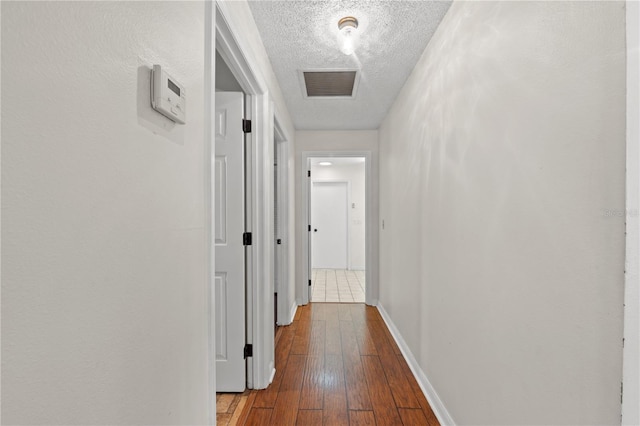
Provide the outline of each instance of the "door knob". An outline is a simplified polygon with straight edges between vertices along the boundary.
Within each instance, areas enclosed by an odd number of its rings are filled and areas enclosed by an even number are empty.
[[[314,232],[317,232],[319,230],[315,229],[314,228]]]

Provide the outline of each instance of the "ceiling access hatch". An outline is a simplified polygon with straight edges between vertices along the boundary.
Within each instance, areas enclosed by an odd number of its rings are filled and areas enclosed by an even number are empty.
[[[301,70],[299,74],[302,85],[303,94],[305,98],[318,99],[354,99],[359,81],[359,72],[356,70],[330,70],[325,69],[321,70]]]

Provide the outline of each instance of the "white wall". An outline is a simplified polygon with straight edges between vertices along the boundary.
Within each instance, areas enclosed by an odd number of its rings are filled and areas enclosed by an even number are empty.
[[[349,182],[348,225],[349,251],[349,262],[348,267],[352,270],[364,270],[366,262],[365,239],[365,211],[365,164],[364,162],[353,164],[334,164],[330,167],[322,166],[311,166],[312,181],[342,181]]]
[[[206,160],[204,108],[205,11],[203,2],[2,2],[2,150],[3,245],[2,318],[2,416],[5,424],[206,424],[210,401],[208,393],[207,282],[204,167]],[[160,63],[187,89],[187,125],[176,125],[150,109],[148,70],[153,63]]]
[[[624,332],[623,381],[624,390],[622,412],[622,425],[640,425],[640,51],[640,4],[636,1],[626,1],[627,67],[627,174],[626,187],[627,197],[626,204],[626,234],[625,297]]]
[[[306,170],[307,164],[302,160],[304,152],[330,153],[351,152],[371,152],[371,173],[370,180],[372,197],[371,202],[373,206],[378,206],[378,130],[366,130],[364,131],[295,131],[295,173],[294,177],[296,202],[295,221],[296,246],[302,249],[306,243],[305,235],[307,231],[307,224],[305,200],[303,196],[303,185],[307,185]],[[296,299],[300,305],[304,299],[302,290],[305,286],[305,270],[307,266],[305,261],[298,259],[295,266],[296,288]],[[373,231],[370,237],[373,249],[372,264],[378,265],[378,227],[372,226]],[[378,211],[375,207],[371,213],[371,223],[378,223]],[[377,287],[376,283],[367,281],[367,287]],[[377,279],[376,273],[373,279]]]
[[[380,129],[380,217],[387,224],[380,237],[381,302],[456,423],[463,424],[620,424],[620,402],[624,243],[625,182],[625,19],[624,2],[454,2]]]

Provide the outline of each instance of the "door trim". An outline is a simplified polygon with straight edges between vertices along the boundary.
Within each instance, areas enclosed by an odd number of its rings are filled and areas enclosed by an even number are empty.
[[[206,284],[208,324],[208,351],[207,356],[208,388],[207,419],[209,425],[216,425],[216,377],[215,318],[215,293],[214,289],[215,259],[215,226],[213,217],[215,194],[215,172],[214,168],[215,154],[215,120],[205,120],[204,172],[205,178],[204,186],[205,190],[204,205],[205,221],[206,246],[205,253],[208,259],[206,263]],[[213,117],[215,109],[215,35],[216,9],[213,5],[212,0],[205,0],[205,77],[204,81],[205,101],[205,117]]]
[[[269,119],[270,105],[267,86],[263,77],[259,72],[260,68],[243,38],[243,23],[234,21],[233,6],[224,1],[215,0],[215,48],[226,63],[249,99],[247,111],[252,123],[252,132],[250,136],[249,151],[251,167],[247,171],[248,194],[247,201],[248,232],[252,232],[254,243],[248,251],[247,262],[247,343],[253,344],[253,356],[247,359],[247,387],[255,389],[267,388],[274,371],[273,290],[273,277],[272,272],[273,250],[271,246],[273,229],[273,184],[272,169],[273,147],[271,141],[273,134],[273,121]],[[210,333],[209,340],[216,338]],[[214,55],[215,51],[206,54]]]
[[[637,78],[640,73],[640,57],[638,50],[640,43],[640,6],[637,1],[626,1],[627,60],[627,105],[626,156],[626,212],[625,287],[624,309],[622,399],[622,425],[635,425],[640,424],[640,338],[640,221],[639,215],[640,207],[640,125],[639,121],[640,107],[640,85]]]
[[[365,304],[372,306],[376,306],[378,302],[379,288],[379,272],[375,261],[378,251],[377,241],[374,237],[374,231],[377,226],[377,215],[373,214],[377,211],[376,200],[373,193],[372,168],[372,151],[302,151],[300,159],[302,165],[300,178],[302,183],[302,197],[300,201],[304,214],[304,218],[308,222],[310,210],[310,180],[306,174],[310,168],[310,158],[315,157],[365,157],[365,195],[366,199],[365,216],[366,225],[365,238],[366,251],[365,256],[366,277],[365,296]],[[296,284],[296,296],[300,305],[305,305],[309,303],[308,279],[310,279],[309,268],[303,268],[303,281]],[[310,255],[309,249],[310,241],[309,232],[304,232],[303,243],[300,251],[301,255],[300,261],[310,265]],[[305,231],[308,223],[304,223]]]
[[[273,102],[271,107],[274,129],[274,145],[277,144],[280,154],[278,160],[278,189],[279,199],[274,199],[274,205],[278,202],[280,236],[276,236],[282,239],[283,243],[280,250],[282,257],[278,270],[279,284],[277,289],[278,295],[278,314],[276,320],[278,325],[288,325],[292,323],[294,317],[290,314],[298,307],[294,295],[291,291],[293,287],[292,280],[294,276],[290,269],[295,261],[291,248],[294,234],[291,229],[290,196],[291,169],[289,163],[291,146],[289,142],[290,139],[274,111]]]

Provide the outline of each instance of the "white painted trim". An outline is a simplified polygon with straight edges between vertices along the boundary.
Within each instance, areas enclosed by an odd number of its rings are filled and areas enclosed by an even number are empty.
[[[259,355],[255,351],[257,345],[255,344],[253,326],[254,323],[256,299],[254,293],[254,277],[256,260],[257,256],[256,251],[256,245],[245,247],[245,338],[247,344],[253,344],[254,356],[247,358],[246,381],[248,388],[254,388],[254,366]],[[245,232],[252,232],[254,241],[256,238],[253,223],[255,216],[255,203],[253,191],[253,177],[256,173],[255,154],[253,149],[255,138],[252,133],[245,136],[245,178],[244,187],[245,221],[244,226]],[[257,99],[245,93],[245,107],[244,118],[251,121],[254,114],[254,105]]]
[[[366,283],[365,290],[365,301],[367,305],[376,306],[379,298],[379,269],[374,261],[378,250],[377,242],[374,238],[374,231],[378,221],[374,221],[374,212],[376,208],[377,197],[373,194],[374,184],[372,178],[372,152],[367,150],[361,151],[302,151],[300,159],[302,165],[300,178],[302,183],[302,197],[300,201],[305,220],[308,225],[310,198],[309,180],[307,174],[309,167],[309,159],[313,157],[365,157],[365,196],[366,200],[365,219],[366,223],[365,240],[366,251],[365,256],[365,263],[366,267],[365,278]],[[303,271],[303,280],[296,286],[297,300],[299,305],[309,304],[308,282],[309,278],[309,268],[305,267]],[[310,239],[309,232],[306,232],[306,236],[302,237],[304,242],[301,248],[296,249],[301,254],[300,261],[309,263],[309,243]]]
[[[298,304],[294,301],[291,306],[289,314],[289,324],[291,324],[292,323],[294,319],[298,308]]]
[[[640,141],[640,60],[639,56],[640,40],[640,4],[636,1],[626,1],[627,61],[627,133],[626,156],[626,250],[625,283],[624,328],[623,367],[623,382],[622,417],[621,424],[626,425],[640,425],[640,274]]]
[[[399,331],[382,305],[378,304],[377,308],[400,349],[420,387],[441,425],[446,426],[456,424],[424,372],[421,368]]]
[[[253,59],[248,56],[247,52],[252,51],[249,47],[244,45],[247,43],[240,37],[242,30],[236,26],[230,18],[233,14],[229,9],[228,2],[224,0],[215,0],[216,8],[216,47],[244,91],[249,94],[265,94],[267,91],[262,75],[258,72],[259,68]]]
[[[349,207],[351,203],[351,183],[349,180],[339,179],[314,179],[312,174],[311,179],[311,187],[315,183],[336,183],[345,184],[347,193],[347,199],[345,207],[346,211],[347,230],[346,241],[346,267],[345,269],[349,270],[351,263],[350,247],[351,233],[351,214],[352,216],[351,210]]]
[[[271,373],[269,380],[269,384],[271,384],[273,381],[276,373],[276,369],[274,368],[272,368]]]
[[[279,153],[278,160],[278,193],[280,196],[278,200],[274,199],[274,203],[278,203],[279,222],[280,234],[275,238],[281,238],[283,242],[281,249],[282,258],[280,264],[278,265],[279,287],[276,289],[278,293],[278,318],[276,318],[278,325],[287,325],[292,324],[288,317],[289,311],[289,301],[296,298],[290,293],[291,285],[294,278],[290,273],[290,253],[293,237],[290,232],[290,223],[289,206],[291,201],[289,198],[289,184],[291,177],[291,171],[289,167],[289,153],[292,148],[287,132],[281,124],[272,102],[271,108],[273,119],[275,144],[278,144]]]
[[[241,25],[233,21],[233,14],[227,1],[216,0],[216,49],[227,64],[245,93],[250,96],[249,116],[253,120],[249,155],[251,166],[247,178],[250,182],[249,195],[247,199],[248,221],[246,231],[252,232],[254,244],[247,255],[247,342],[253,344],[254,350],[247,363],[247,384],[249,388],[260,389],[268,386],[275,356],[274,350],[273,276],[271,272],[273,260],[273,249],[270,244],[273,227],[273,178],[271,174],[273,122],[269,120],[269,98],[266,85],[256,60],[251,55],[252,50],[243,37]]]
[[[208,425],[216,425],[216,383],[215,316],[215,291],[213,291],[214,283],[215,259],[215,229],[213,213],[215,207],[214,203],[215,173],[214,148],[215,120],[205,120],[204,183],[205,190],[204,207],[205,219],[206,247],[205,252],[209,260],[206,264],[206,292],[208,300],[208,352],[207,356],[208,386],[208,396],[207,413]],[[213,5],[212,0],[205,0],[205,79],[204,83],[205,99],[205,117],[213,117],[215,101],[215,35],[216,9]]]

